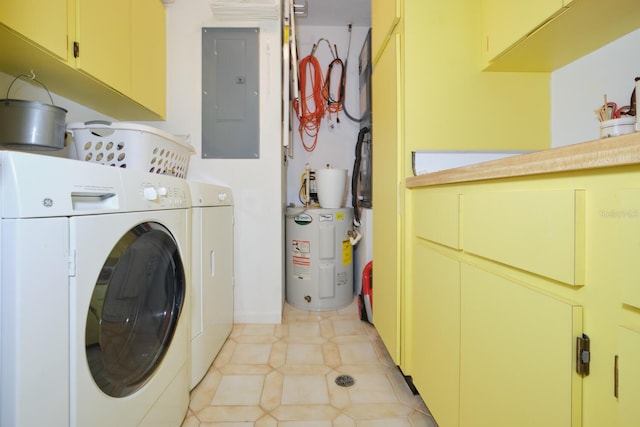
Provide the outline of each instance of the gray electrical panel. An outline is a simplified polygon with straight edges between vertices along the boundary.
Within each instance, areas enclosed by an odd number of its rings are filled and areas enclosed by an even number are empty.
[[[259,28],[216,28],[202,28],[202,158],[246,159],[259,157]]]

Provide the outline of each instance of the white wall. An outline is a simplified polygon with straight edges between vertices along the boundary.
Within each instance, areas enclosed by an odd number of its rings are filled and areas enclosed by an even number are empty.
[[[284,298],[283,243],[283,219],[284,197],[282,193],[283,169],[283,157],[281,135],[281,27],[278,21],[235,22],[214,20],[209,0],[187,0],[168,4],[166,9],[167,23],[167,79],[167,121],[155,125],[175,134],[190,134],[192,143],[197,152],[192,158],[187,178],[198,181],[226,184],[232,188],[235,204],[235,321],[241,323],[280,323]],[[201,95],[201,28],[214,27],[260,27],[260,159],[201,159],[202,120]]]
[[[329,123],[329,116],[325,117],[320,128],[317,145],[314,151],[308,152],[303,148],[298,129],[299,122],[295,117],[292,122],[293,134],[293,158],[288,159],[287,178],[287,202],[297,205],[301,204],[298,196],[300,188],[300,177],[304,173],[307,162],[313,170],[323,168],[329,163],[335,168],[348,170],[349,189],[355,154],[355,147],[360,124],[349,119],[343,111],[338,114],[339,124],[333,114],[333,121]],[[321,38],[328,39],[331,43],[337,45],[339,57],[345,62],[349,48],[348,27],[298,26],[298,44],[299,60],[309,55],[314,44]],[[360,118],[359,91],[359,55],[369,27],[352,27],[351,46],[348,59],[345,104],[350,115],[355,118]],[[322,68],[323,76],[326,76],[327,68],[333,58],[326,43],[322,41],[315,54]],[[351,206],[351,199],[348,195],[346,206]],[[307,145],[311,144],[312,139],[306,136]],[[339,75],[334,73],[332,79]],[[308,81],[308,88],[312,83]]]
[[[599,135],[599,122],[594,111],[602,106],[605,93],[609,101],[617,102],[618,106],[628,105],[636,76],[640,77],[640,56],[637,51],[640,44],[640,29],[629,34],[553,72],[551,78],[552,147],[561,146],[598,139]]]

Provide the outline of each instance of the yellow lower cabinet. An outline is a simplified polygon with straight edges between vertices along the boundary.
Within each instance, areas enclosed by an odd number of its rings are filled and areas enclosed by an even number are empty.
[[[617,371],[618,382],[617,389],[617,393],[619,408],[619,412],[618,427],[628,427],[639,426],[640,420],[640,332],[625,328],[620,326],[618,335],[619,339]]]
[[[582,335],[582,307],[550,296],[528,287],[472,266],[461,264],[461,286],[460,427],[510,426],[529,427],[554,427],[581,426],[581,401],[582,379],[575,371],[575,338]]]
[[[409,346],[411,354],[412,366],[411,373],[414,383],[439,425],[445,427],[458,425],[460,326],[460,265],[459,261],[443,255],[420,239],[415,239],[414,250],[413,312],[413,335]]]

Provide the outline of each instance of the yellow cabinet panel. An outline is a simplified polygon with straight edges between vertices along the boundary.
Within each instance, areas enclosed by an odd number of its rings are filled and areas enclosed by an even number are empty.
[[[539,0],[535,1],[521,0],[483,0],[483,15],[485,34],[485,51],[488,59],[492,59],[524,37],[563,9],[563,0]]]
[[[131,2],[132,14],[132,98],[141,104],[146,106],[161,116],[165,116],[166,108],[166,43],[165,10],[163,4],[157,0],[135,0]]]
[[[373,146],[373,168],[375,172],[372,178],[373,198],[376,202],[375,219],[373,226],[373,238],[375,242],[384,242],[384,244],[376,243],[373,248],[373,256],[376,282],[374,312],[374,323],[392,357],[396,363],[400,363],[400,291],[402,258],[400,249],[401,241],[401,203],[399,195],[403,179],[400,166],[402,147],[399,122],[400,72],[399,68],[400,36],[395,35],[389,43],[372,75],[372,94],[373,116],[386,118],[384,124],[377,125],[373,132],[377,142]]]
[[[67,14],[67,0],[1,0],[0,5],[0,22],[40,46],[46,49],[61,59],[66,60],[68,51],[67,42],[68,25]]]
[[[619,236],[616,240],[618,244],[618,256],[621,263],[621,270],[625,274],[620,274],[615,278],[621,281],[622,287],[622,293],[621,298],[623,303],[640,309],[640,196],[640,189],[627,189],[616,192],[618,204],[614,209],[605,209],[600,212],[601,217],[615,220],[618,227]]]
[[[619,338],[618,369],[619,386],[618,391],[619,414],[618,427],[629,427],[638,425],[640,418],[640,362],[640,333],[620,326],[618,337]]]
[[[76,27],[77,31],[76,35],[79,45],[79,55],[77,59],[78,68],[123,94],[131,95],[131,17],[130,0],[112,0],[107,4],[93,0],[78,0]]]
[[[486,192],[465,194],[463,205],[463,249],[468,252],[572,285],[583,285],[585,268],[584,243],[585,223],[584,192],[579,190],[550,190],[546,191]]]
[[[486,70],[495,71],[553,71],[639,28],[640,24],[640,9],[636,0],[618,0],[613,8],[609,2],[598,0],[544,0],[534,1],[484,0],[484,20],[485,30],[483,51]]]
[[[412,301],[413,325],[413,334],[406,348],[411,352],[412,366],[410,372],[415,385],[440,426],[457,426],[459,409],[460,315],[460,263],[430,248],[425,242],[415,239],[414,250],[414,289]]]
[[[418,191],[414,197],[414,230],[416,236],[422,238],[436,242],[456,249],[460,248],[460,195],[453,193],[436,193],[425,191]]]
[[[372,45],[371,47],[372,51],[373,63],[376,64],[388,39],[401,18],[401,12],[402,0],[372,0]]]
[[[582,308],[554,298],[463,263],[461,269],[461,287],[460,426],[469,427],[504,426],[533,427],[554,427],[581,426],[581,395],[582,379],[575,372],[575,339],[582,334]]]

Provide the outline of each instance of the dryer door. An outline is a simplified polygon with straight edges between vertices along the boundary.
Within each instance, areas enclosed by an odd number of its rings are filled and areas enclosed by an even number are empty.
[[[171,342],[185,298],[185,276],[177,245],[169,231],[157,222],[145,222],[134,227],[124,234],[113,248],[104,263],[95,284],[86,316],[85,343],[87,360],[91,374],[95,382],[104,393],[114,397],[122,397],[130,395],[142,387],[152,375],[162,360]]]

